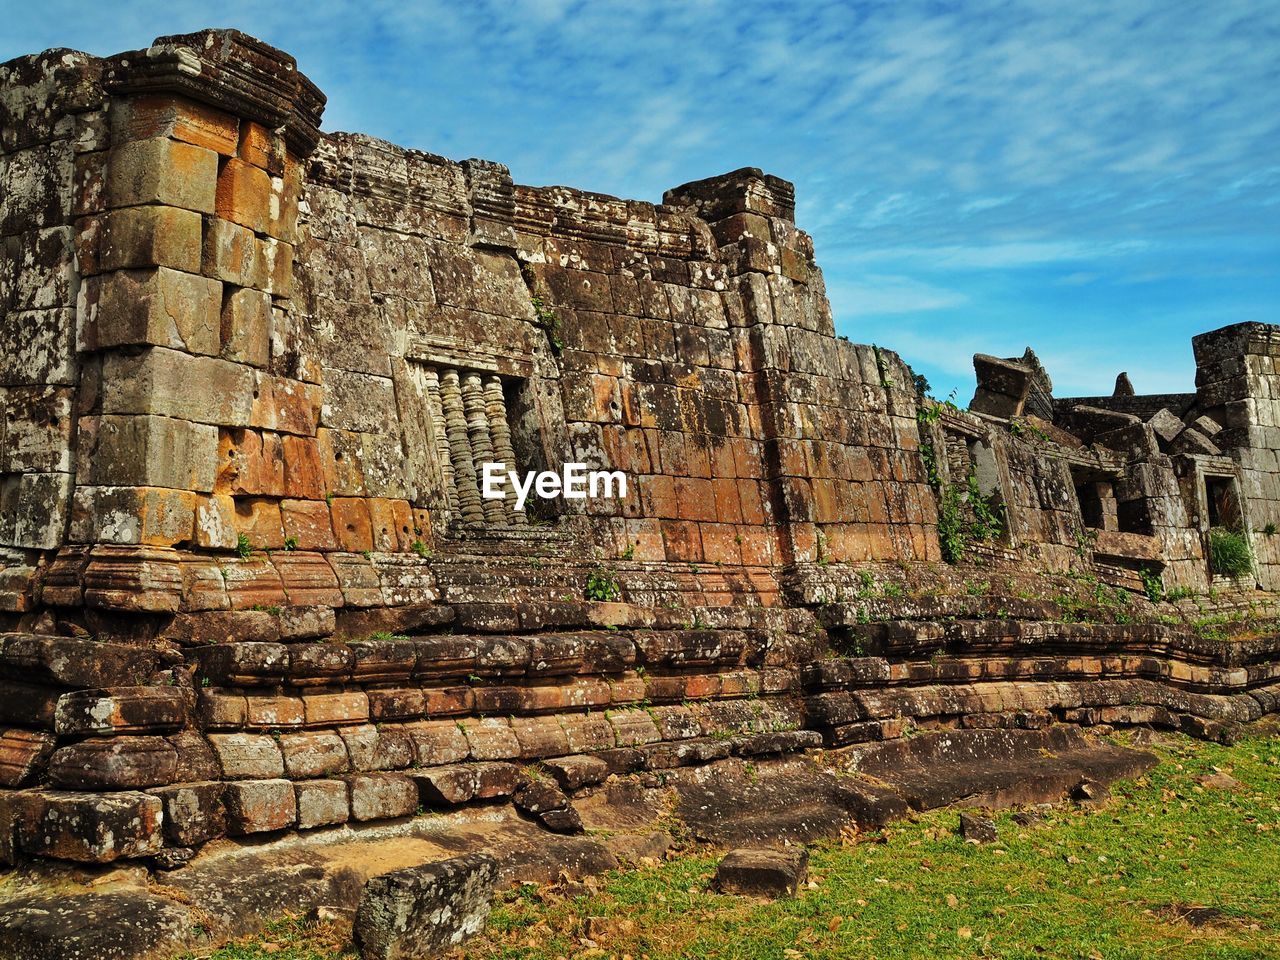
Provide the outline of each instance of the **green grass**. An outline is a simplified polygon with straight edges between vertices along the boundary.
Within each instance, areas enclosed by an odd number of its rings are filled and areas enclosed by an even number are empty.
[[[1209,531],[1210,564],[1215,573],[1231,577],[1241,577],[1252,571],[1252,555],[1248,540],[1243,532],[1217,527]]]
[[[503,895],[485,935],[459,954],[475,960],[554,960],[561,957],[723,958],[729,960],[798,960],[802,958],[1197,958],[1280,958],[1280,739],[1255,737],[1228,748],[1177,737],[1158,749],[1163,761],[1143,779],[1116,787],[1114,800],[1102,809],[1055,808],[1036,826],[1019,827],[1007,812],[997,815],[1000,841],[979,848],[957,837],[955,810],[936,811],[877,833],[815,847],[810,868],[813,885],[794,900],[762,903],[713,894],[707,888],[717,857],[702,854],[601,878],[594,893],[568,899],[527,887]],[[296,925],[271,934],[280,948],[268,952],[262,940],[213,953],[215,960],[331,960],[343,954]],[[1200,928],[1170,919],[1160,911],[1172,903],[1221,909],[1222,918]],[[1195,778],[1216,769],[1226,770],[1243,785],[1235,791],[1200,787]],[[590,917],[598,940],[583,942]]]

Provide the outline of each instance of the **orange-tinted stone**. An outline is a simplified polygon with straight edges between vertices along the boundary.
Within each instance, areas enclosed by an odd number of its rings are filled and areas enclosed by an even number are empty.
[[[284,476],[283,491],[285,496],[298,499],[321,500],[325,495],[324,473],[317,441],[313,438],[285,435],[282,439],[284,462]]]
[[[253,549],[278,549],[284,546],[284,538],[280,507],[278,500],[256,497],[236,497],[234,521],[237,533],[246,536]]]
[[[698,562],[703,560],[702,545],[697,523],[672,520],[663,520],[662,525],[662,533],[666,549],[666,555],[668,560],[687,562]]]
[[[241,225],[261,234],[266,232],[270,217],[271,184],[269,176],[265,170],[238,159],[230,159],[224,163],[218,177],[214,212],[221,218]]]
[[[331,503],[333,529],[341,549],[353,552],[371,551],[374,547],[372,526],[367,502],[364,498],[348,497],[334,497]]]
[[[239,120],[235,117],[209,106],[180,97],[161,95],[134,96],[112,107],[112,135],[117,143],[163,136],[212,150],[224,156],[232,156],[237,150]]]
[[[333,532],[329,505],[324,500],[304,500],[286,499],[281,502],[281,512],[285,538],[295,540],[297,549],[308,550],[332,550],[337,548],[337,541]]]

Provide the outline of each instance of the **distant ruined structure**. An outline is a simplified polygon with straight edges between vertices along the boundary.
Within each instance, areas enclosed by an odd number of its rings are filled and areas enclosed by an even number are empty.
[[[499,163],[448,160],[356,134],[320,132],[324,97],[287,55],[237,31],[202,31],[105,59],[58,49],[0,64],[0,631],[0,862],[173,857],[218,839],[386,820],[509,796],[535,763],[572,795],[615,775],[900,740],[917,730],[1153,724],[1216,738],[1280,705],[1280,641],[1266,629],[1280,584],[1280,327],[1241,323],[1195,337],[1195,392],[1148,396],[1059,398],[1036,357],[974,357],[979,387],[968,411],[922,397],[896,353],[838,339],[810,238],[795,225],[792,184],[750,168],[673,188],[657,204],[516,183]],[[480,494],[484,462],[524,472],[578,462],[627,474],[627,499],[539,500],[523,513]]]

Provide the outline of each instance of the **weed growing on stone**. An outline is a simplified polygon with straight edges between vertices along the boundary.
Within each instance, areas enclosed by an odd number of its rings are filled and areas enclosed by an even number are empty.
[[[584,592],[585,599],[590,601],[607,602],[619,600],[622,595],[620,582],[612,570],[602,567],[597,567],[589,573]]]
[[[1252,554],[1247,538],[1243,532],[1220,527],[1209,530],[1210,565],[1215,573],[1230,577],[1241,577],[1252,571]]]

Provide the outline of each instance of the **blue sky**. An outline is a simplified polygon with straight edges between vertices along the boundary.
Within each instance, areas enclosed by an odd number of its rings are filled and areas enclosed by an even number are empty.
[[[1116,373],[1125,368],[1140,393],[1192,388],[1191,334],[1241,320],[1280,322],[1280,5],[1275,0],[1000,2],[753,2],[749,0],[502,0],[278,4],[256,1],[10,4],[0,36],[0,59],[59,45],[104,55],[145,45],[155,35],[234,25],[289,51],[330,98],[324,128],[357,130],[455,158],[477,156],[505,162],[519,182],[571,186],[655,201],[670,186],[749,164],[796,182],[799,224],[814,236],[841,334],[895,348],[932,381],[936,395],[971,396],[973,351],[1012,355],[1032,344],[1050,371],[1058,394],[1109,393]]]

